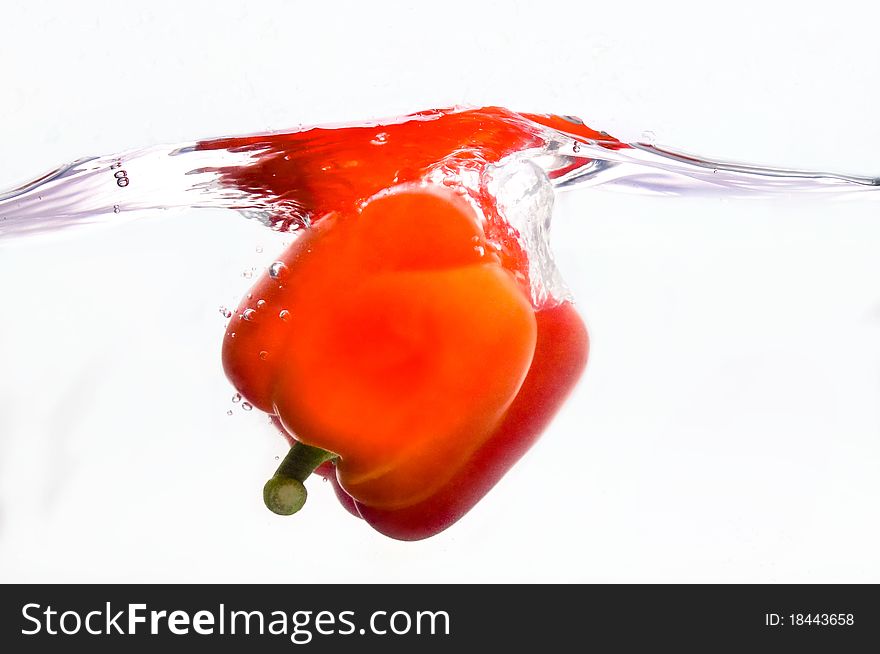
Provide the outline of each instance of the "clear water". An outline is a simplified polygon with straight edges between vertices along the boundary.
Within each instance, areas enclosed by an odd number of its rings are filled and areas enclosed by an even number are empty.
[[[259,165],[259,152],[199,151],[188,143],[83,161],[2,197],[0,249],[7,312],[0,347],[4,369],[0,529],[3,579],[321,581],[321,568],[288,570],[292,552],[328,562],[352,580],[457,577],[434,562],[470,558],[485,568],[484,575],[520,580],[700,580],[707,574],[728,580],[809,579],[816,555],[846,551],[835,563],[836,581],[877,579],[875,510],[880,456],[880,294],[877,282],[877,179],[747,166],[677,155],[646,143],[620,150],[562,135],[545,148],[514,157],[489,173],[507,218],[518,230],[548,290],[565,281],[589,323],[594,345],[585,378],[547,435],[457,527],[419,545],[400,545],[376,535],[338,507],[330,489],[318,486],[298,522],[273,522],[261,505],[259,489],[286,446],[258,411],[246,411],[219,370],[219,346],[229,309],[258,275],[304,222],[292,206],[287,220],[277,220],[278,200],[223,185],[216,168]],[[493,554],[510,543],[511,534],[545,548],[551,542],[561,564],[500,570]],[[206,547],[240,554],[223,570],[197,556]],[[215,223],[230,208],[250,219]],[[27,238],[57,233],[77,236],[59,240]],[[118,169],[130,173],[127,187],[115,182]],[[162,209],[209,207],[179,215]],[[85,227],[130,222],[120,230]],[[36,267],[46,275],[26,287]],[[350,543],[364,544],[356,557]]]

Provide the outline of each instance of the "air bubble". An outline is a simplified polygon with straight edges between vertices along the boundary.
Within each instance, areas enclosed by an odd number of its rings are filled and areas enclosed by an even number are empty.
[[[229,410],[225,413],[229,416],[231,416],[233,415],[233,411],[231,410]]]
[[[262,360],[266,360],[268,357],[268,352],[266,351],[260,351],[259,354],[259,358]]]
[[[474,247],[474,251],[481,257],[485,255],[485,249],[483,246],[479,245]]]
[[[224,306],[220,306],[219,311],[224,317],[228,319],[232,316],[232,311],[228,309],[228,308]]]
[[[250,403],[245,401],[241,405],[242,410],[246,411],[250,411],[254,408],[253,407]]]
[[[375,138],[371,140],[371,144],[376,145],[384,145],[388,140],[388,135],[386,132],[382,132],[377,134]]]
[[[580,150],[580,143],[577,141],[575,141],[573,145],[572,150],[574,153],[578,153]]]
[[[242,320],[247,321],[251,321],[257,312],[253,309],[247,309],[242,313],[241,318]]]
[[[238,403],[241,401],[242,397],[240,393],[236,393],[232,398],[232,403]]]
[[[255,250],[257,254],[258,253],[262,253],[263,252],[263,248],[261,246],[257,246]]]
[[[246,270],[241,273],[242,277],[246,279],[248,279],[252,278],[253,274],[254,273],[250,270]]]
[[[265,307],[266,302],[264,299],[261,299],[257,301],[256,306],[258,308],[262,308],[264,305]]]
[[[273,279],[278,279],[283,273],[286,268],[285,264],[280,261],[276,261],[270,265],[268,269],[269,275]]]
[[[113,210],[115,214],[119,214],[121,210],[119,205],[117,204],[113,206]]]
[[[286,322],[289,318],[290,314],[290,312],[285,309],[285,310],[280,311],[279,316],[281,320]]]
[[[640,142],[650,145],[654,145],[656,140],[656,136],[654,132],[650,130],[647,130],[642,133],[640,138]]]

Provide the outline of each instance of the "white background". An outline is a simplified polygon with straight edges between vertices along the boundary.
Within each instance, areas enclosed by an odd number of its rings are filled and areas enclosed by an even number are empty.
[[[859,201],[657,199],[587,189],[562,196],[554,222],[557,257],[591,329],[594,350],[584,381],[544,438],[464,520],[443,534],[420,543],[399,543],[380,536],[337,506],[329,487],[313,481],[309,505],[296,518],[279,519],[263,509],[259,489],[286,448],[260,415],[233,407],[219,364],[223,304],[234,305],[250,283],[241,272],[273,261],[282,240],[231,212],[192,211],[43,239],[0,243],[0,581],[582,581],[879,582],[880,525],[880,204],[876,196]],[[877,5],[870,2],[801,3],[561,2],[308,3],[276,2],[5,3],[0,22],[0,187],[12,186],[69,159],[151,144],[391,115],[463,102],[579,115],[593,127],[633,141],[650,129],[659,144],[729,159],[880,174]]]

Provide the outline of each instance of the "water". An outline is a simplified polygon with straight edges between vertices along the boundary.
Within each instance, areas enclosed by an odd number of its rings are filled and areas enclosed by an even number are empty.
[[[741,164],[691,155],[655,145],[649,133],[644,143],[622,143],[606,134],[590,129],[579,118],[522,114],[492,108],[479,110],[432,111],[387,121],[296,130],[292,132],[228,138],[140,149],[112,155],[79,159],[0,196],[0,244],[25,236],[56,232],[87,224],[116,222],[128,218],[155,215],[155,211],[186,208],[223,208],[235,210],[277,232],[296,232],[351,201],[360,202],[390,186],[411,182],[441,184],[462,190],[476,202],[487,195],[495,199],[501,218],[483,215],[489,241],[502,250],[521,248],[526,252],[534,303],[539,306],[568,294],[553,259],[549,237],[555,191],[595,187],[659,196],[757,198],[790,194],[844,197],[880,190],[880,177],[862,176]],[[268,268],[273,278],[281,273],[282,263]],[[243,271],[244,278],[251,278],[253,271]]]
[[[284,445],[258,415],[235,402],[217,364],[225,319],[217,306],[233,306],[247,286],[276,260],[282,244],[316,216],[252,177],[237,187],[217,168],[247,169],[271,177],[261,160],[283,161],[286,148],[190,150],[192,143],[142,152],[144,167],[123,166],[130,184],[118,187],[109,168],[78,172],[55,181],[82,210],[37,211],[54,196],[49,184],[23,205],[20,197],[3,201],[0,248],[7,262],[18,250],[43,254],[21,259],[51,270],[66,247],[83,254],[66,260],[69,287],[43,284],[19,293],[6,286],[7,322],[0,350],[7,374],[1,401],[6,417],[5,462],[5,574],[23,578],[39,559],[46,578],[72,573],[106,579],[103,569],[129,570],[133,551],[151,566],[195,558],[193,575],[247,576],[246,561],[221,572],[191,555],[195,547],[223,545],[229,551],[327,554],[352,576],[366,568],[350,552],[350,542],[366,542],[366,558],[379,559],[381,573],[403,578],[430,553],[474,558],[498,574],[531,580],[538,572],[492,569],[492,548],[524,530],[559,549],[567,570],[550,573],[552,579],[697,579],[708,570],[719,578],[767,580],[765,564],[784,579],[808,578],[812,558],[821,552],[850,551],[837,565],[837,579],[877,579],[870,515],[878,496],[878,310],[874,180],[680,160],[648,146],[624,149],[602,139],[578,141],[563,133],[556,151],[531,148],[491,170],[491,181],[528,251],[551,250],[567,286],[589,322],[594,347],[584,382],[539,444],[465,520],[432,542],[409,549],[381,540],[339,508],[328,489],[317,487],[297,525],[271,523],[256,493]],[[159,222],[150,206],[231,208],[250,218],[213,226],[221,211],[186,212]],[[119,252],[100,252],[92,237],[112,233],[172,237],[141,254],[141,242],[109,237]],[[197,262],[236,249],[248,252],[221,281],[223,258],[204,268]],[[296,581],[320,578],[286,575],[282,562],[266,566],[260,578]],[[546,242],[548,186],[553,189],[552,248]],[[59,245],[25,236],[70,232]],[[120,230],[84,227],[135,219]],[[6,265],[7,280],[33,269]],[[530,201],[544,208],[516,215]],[[121,277],[119,285],[101,286],[107,276]],[[623,559],[628,567],[608,568],[605,562]],[[557,266],[532,276],[549,280]],[[203,238],[178,236],[187,227]],[[370,148],[394,147],[393,131],[384,144]],[[254,243],[264,244],[264,256],[255,256]],[[152,182],[146,172],[165,168]]]

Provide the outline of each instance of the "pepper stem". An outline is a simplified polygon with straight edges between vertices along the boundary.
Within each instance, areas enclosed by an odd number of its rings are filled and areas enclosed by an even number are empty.
[[[272,478],[268,480],[263,489],[263,495],[265,506],[275,513],[281,515],[291,515],[299,511],[303,506],[307,498],[307,492],[303,483],[319,465],[336,457],[334,453],[296,441],[279,466]]]

